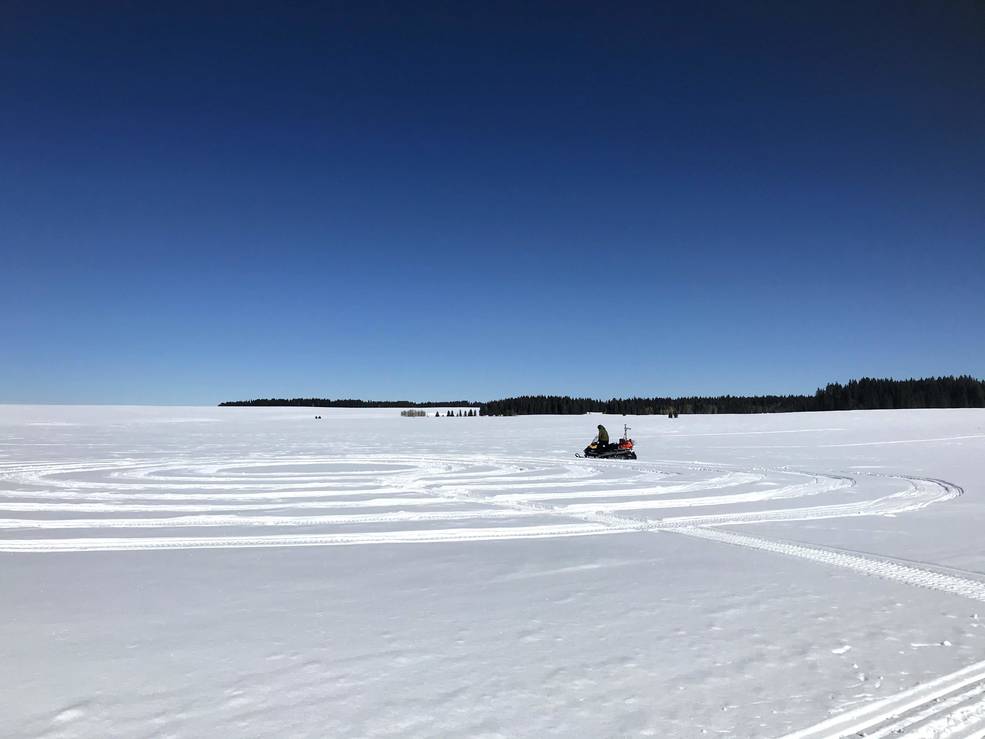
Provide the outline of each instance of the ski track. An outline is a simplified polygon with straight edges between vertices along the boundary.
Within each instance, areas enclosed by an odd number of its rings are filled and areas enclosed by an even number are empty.
[[[58,463],[44,461],[0,462],[0,552],[26,554],[95,551],[133,551],[449,543],[663,532],[788,556],[985,602],[985,582],[917,564],[853,552],[745,535],[721,527],[766,522],[900,514],[952,499],[963,493],[959,487],[941,480],[865,473],[823,474],[787,469],[738,469],[711,463],[679,461],[639,462],[526,458],[505,460],[495,456],[353,456],[342,459],[309,456],[230,458],[117,459]],[[788,735],[787,739],[853,736],[943,738],[985,733],[985,661],[884,699],[867,704]],[[682,513],[688,508],[722,508],[706,514]],[[133,531],[154,529],[155,536],[132,536]],[[23,538],[29,532],[43,532],[43,538]],[[469,526],[435,527],[467,521]],[[657,519],[648,511],[668,511]],[[272,533],[253,534],[260,527]]]
[[[783,739],[829,739],[833,737],[890,737],[905,736],[923,739],[964,736],[985,728],[985,662],[978,662],[967,667],[897,694],[847,711],[808,728],[787,734]]]

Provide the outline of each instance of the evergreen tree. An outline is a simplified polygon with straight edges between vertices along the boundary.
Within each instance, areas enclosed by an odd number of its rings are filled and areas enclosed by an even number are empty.
[[[811,395],[763,396],[735,396],[666,398],[662,397],[601,400],[563,396],[523,396],[488,402],[480,406],[479,415],[576,414],[595,412],[610,414],[647,414],[658,410],[666,415],[682,413],[760,413],[872,409],[985,407],[985,382],[968,376],[902,380],[863,378],[843,384],[831,383]]]

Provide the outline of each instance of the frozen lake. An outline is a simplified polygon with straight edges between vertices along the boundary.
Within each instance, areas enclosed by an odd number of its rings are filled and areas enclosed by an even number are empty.
[[[433,418],[402,418],[397,410],[23,406],[0,406],[0,704],[4,736],[589,736],[876,736],[967,737],[985,732],[985,410],[872,411],[762,416]],[[627,422],[637,446],[636,462],[575,459],[602,422],[614,440]]]

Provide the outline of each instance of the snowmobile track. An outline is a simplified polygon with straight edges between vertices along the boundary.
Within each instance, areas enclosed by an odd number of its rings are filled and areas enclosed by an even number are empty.
[[[831,550],[813,546],[800,545],[714,529],[694,527],[680,527],[674,532],[690,536],[789,556],[853,570],[864,574],[915,586],[953,594],[985,603],[985,582],[964,578],[889,560],[872,558],[857,554],[851,554],[838,550]]]
[[[939,481],[906,480],[906,489],[879,496],[858,494],[856,477],[781,469],[738,469],[701,462],[584,460],[566,463],[553,457],[505,459],[491,455],[402,456],[354,455],[343,459],[319,457],[133,459],[60,463],[18,462],[0,465],[0,551],[34,552],[181,548],[208,548],[470,541],[481,535],[488,539],[525,538],[533,533],[518,519],[541,516],[536,536],[569,536],[573,521],[590,522],[598,533],[706,527],[862,515],[884,515],[915,510],[960,494],[960,489]],[[730,507],[729,512],[651,517],[648,511]],[[302,536],[286,533],[261,537],[235,529],[316,528]],[[85,535],[69,538],[25,539],[19,532],[35,530],[53,533],[72,529]],[[182,536],[159,536],[154,542],[124,534],[141,529],[181,530]],[[475,528],[423,529],[444,521],[472,521]],[[799,504],[804,497],[829,498],[843,491],[852,495],[806,507]],[[512,536],[500,524],[481,534],[483,523],[503,522],[516,517]],[[210,536],[187,536],[186,531],[211,528]],[[765,510],[742,510],[773,502],[782,506]],[[365,527],[365,531],[337,531],[336,526]],[[380,530],[398,523],[406,530]],[[113,531],[110,542],[98,532]]]
[[[905,584],[985,602],[985,582],[934,567],[855,552],[743,534],[722,527],[755,523],[900,514],[961,496],[962,488],[942,480],[862,473],[849,475],[784,469],[745,468],[694,461],[561,460],[549,457],[506,459],[492,455],[395,456],[355,455],[343,459],[319,457],[126,459],[57,463],[40,461],[0,463],[0,552],[27,554],[93,551],[131,551],[453,543],[665,532],[792,557]],[[790,735],[787,739],[816,739],[820,737],[961,736],[985,726],[985,665],[984,661],[890,697],[844,713]],[[716,507],[709,513],[651,517],[650,511]],[[470,522],[451,528],[429,528],[437,523]],[[150,529],[161,535],[126,535]],[[43,538],[21,538],[38,529]],[[810,496],[815,505],[800,505]],[[257,527],[272,533],[257,536]]]

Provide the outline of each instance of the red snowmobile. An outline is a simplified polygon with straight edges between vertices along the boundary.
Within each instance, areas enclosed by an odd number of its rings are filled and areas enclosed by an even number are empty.
[[[588,446],[584,449],[583,454],[576,454],[577,457],[592,458],[619,459],[638,459],[634,449],[634,442],[628,435],[629,427],[624,424],[624,433],[622,438],[615,444],[600,444],[597,438]]]

